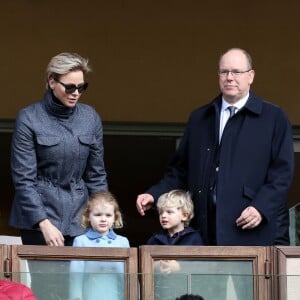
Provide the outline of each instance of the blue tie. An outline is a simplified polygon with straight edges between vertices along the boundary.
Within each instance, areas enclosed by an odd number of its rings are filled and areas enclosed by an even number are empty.
[[[227,109],[229,110],[230,114],[229,118],[231,118],[235,113],[236,107],[234,106],[228,106]]]

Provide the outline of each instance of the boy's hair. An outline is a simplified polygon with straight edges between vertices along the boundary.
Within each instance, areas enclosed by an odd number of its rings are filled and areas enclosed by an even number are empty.
[[[90,227],[89,214],[94,205],[101,204],[111,204],[114,208],[115,220],[113,224],[112,228],[122,228],[123,226],[122,214],[121,214],[118,203],[116,199],[113,194],[107,191],[100,191],[95,193],[90,197],[84,210],[81,219],[81,225],[85,228]]]
[[[194,206],[189,192],[186,192],[182,190],[173,190],[169,192],[161,195],[158,199],[157,204],[157,208],[159,212],[162,208],[169,206],[176,206],[177,208],[182,210],[182,212],[187,214],[187,219],[184,223],[184,226],[188,226],[190,222],[194,215]]]

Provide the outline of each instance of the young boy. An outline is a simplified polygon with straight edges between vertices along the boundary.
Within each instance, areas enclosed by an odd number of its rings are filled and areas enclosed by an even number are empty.
[[[147,245],[203,245],[203,241],[199,232],[188,226],[190,221],[194,215],[193,209],[194,209],[192,200],[189,193],[181,190],[173,190],[160,196],[157,203],[157,207],[159,215],[159,219],[162,229],[156,233],[147,241]],[[176,260],[158,260],[154,262],[155,282],[155,299],[174,299],[176,296],[181,295],[187,290],[185,285],[183,282],[186,275],[180,275],[182,267],[180,262]],[[166,276],[167,274],[172,277]]]
[[[160,196],[157,203],[157,207],[159,215],[159,221],[163,229],[156,233],[147,241],[147,245],[203,245],[203,241],[199,232],[188,226],[190,221],[194,215],[193,211],[194,207],[189,193],[181,190],[173,190]]]

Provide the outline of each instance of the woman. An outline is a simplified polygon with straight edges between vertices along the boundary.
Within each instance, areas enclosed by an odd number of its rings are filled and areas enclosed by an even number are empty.
[[[47,91],[41,100],[21,110],[16,120],[12,143],[11,158],[12,177],[15,189],[15,195],[10,218],[10,224],[14,227],[19,228],[23,244],[59,246],[72,245],[74,237],[83,233],[83,229],[80,225],[80,216],[90,194],[100,190],[107,190],[106,174],[103,156],[104,152],[103,145],[102,124],[99,116],[92,107],[78,102],[83,92],[87,89],[88,85],[83,76],[90,71],[88,61],[77,54],[69,53],[61,53],[51,58],[46,71]]]

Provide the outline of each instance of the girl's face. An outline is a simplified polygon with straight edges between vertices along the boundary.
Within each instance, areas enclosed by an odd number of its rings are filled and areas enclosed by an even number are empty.
[[[112,227],[115,220],[114,206],[112,204],[106,203],[97,203],[93,205],[89,214],[89,221],[93,229],[98,232],[102,235],[107,235],[109,231]]]

